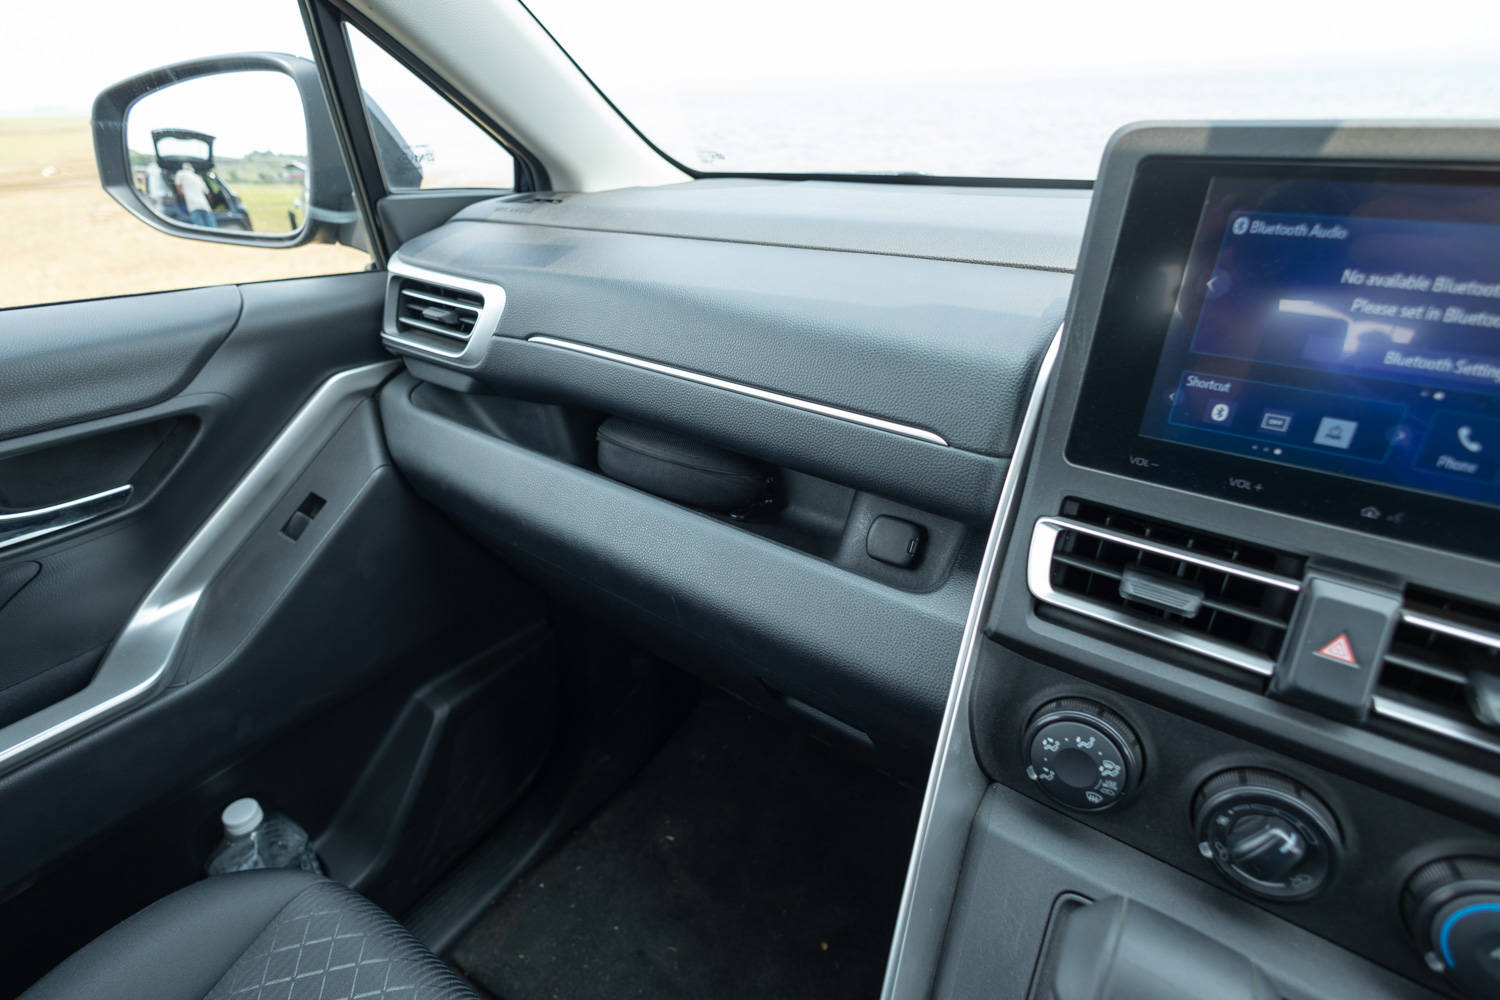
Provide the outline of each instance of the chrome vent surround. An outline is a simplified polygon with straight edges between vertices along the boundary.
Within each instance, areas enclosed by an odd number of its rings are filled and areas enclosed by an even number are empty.
[[[444,274],[405,263],[397,257],[390,261],[382,335],[388,344],[407,353],[425,354],[467,367],[477,366],[496,330],[505,301],[505,292],[500,286],[467,278]]]
[[[1500,729],[1486,727],[1473,710],[1471,694],[1479,674],[1500,679],[1500,610],[1438,592],[1408,587],[1394,640],[1383,661],[1376,691],[1374,713],[1478,748],[1500,751]]]
[[[1272,674],[1299,593],[1304,559],[1081,501],[1067,500],[1061,517],[1040,518],[1033,529],[1028,565],[1028,585],[1038,601],[1188,650],[1264,677]],[[1173,612],[1122,596],[1121,584],[1128,570],[1201,592],[1201,606],[1191,615]]]

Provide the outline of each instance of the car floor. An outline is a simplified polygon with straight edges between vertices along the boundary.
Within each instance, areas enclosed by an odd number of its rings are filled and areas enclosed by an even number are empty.
[[[722,694],[711,692],[634,780],[611,804],[512,887],[457,943],[446,957],[469,981],[500,1000],[571,1000],[575,998],[872,997],[879,991],[920,804],[921,794]]]

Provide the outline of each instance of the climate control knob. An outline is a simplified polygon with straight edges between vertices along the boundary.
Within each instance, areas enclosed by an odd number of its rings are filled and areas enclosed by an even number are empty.
[[[1476,997],[1500,997],[1500,861],[1476,858],[1450,858],[1425,865],[1410,877],[1402,896],[1404,916],[1409,929],[1431,968],[1447,977],[1469,995]]]
[[[1135,733],[1118,714],[1090,700],[1068,697],[1044,704],[1033,716],[1022,739],[1027,775],[1046,795],[1064,805],[1078,810],[1099,811],[1115,806],[1138,785],[1143,768],[1141,745]]]
[[[1329,809],[1314,794],[1295,782],[1276,773],[1254,769],[1238,769],[1217,775],[1202,786],[1194,799],[1194,823],[1200,851],[1230,882],[1257,896],[1287,902],[1309,898],[1319,892],[1335,874],[1342,849],[1337,824]]]

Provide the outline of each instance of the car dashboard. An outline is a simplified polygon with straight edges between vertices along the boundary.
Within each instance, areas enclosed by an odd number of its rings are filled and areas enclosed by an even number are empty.
[[[383,336],[408,369],[380,392],[380,414],[393,460],[418,492],[558,594],[605,614],[639,640],[768,710],[796,716],[915,782],[932,768],[886,979],[886,997],[1479,997],[1500,989],[1500,857],[1492,837],[1500,812],[1500,573],[1496,505],[1500,500],[1500,352],[1486,351],[1500,322],[1500,183],[1484,129],[1339,125],[1175,125],[1129,127],[1113,139],[1093,193],[723,180],[600,195],[514,196],[478,203],[403,247],[391,262]],[[610,420],[638,423],[632,439],[746,460],[770,484],[751,509],[708,511],[654,473],[622,474],[602,454]]]

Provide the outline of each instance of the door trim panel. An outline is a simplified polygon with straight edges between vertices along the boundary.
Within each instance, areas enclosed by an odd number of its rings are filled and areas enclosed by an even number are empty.
[[[170,669],[202,595],[212,580],[335,432],[356,404],[370,395],[399,365],[393,360],[345,370],[324,381],[186,544],[145,596],[106,655],[91,681],[77,693],[0,729],[0,773],[4,773],[141,702],[169,681]]]

